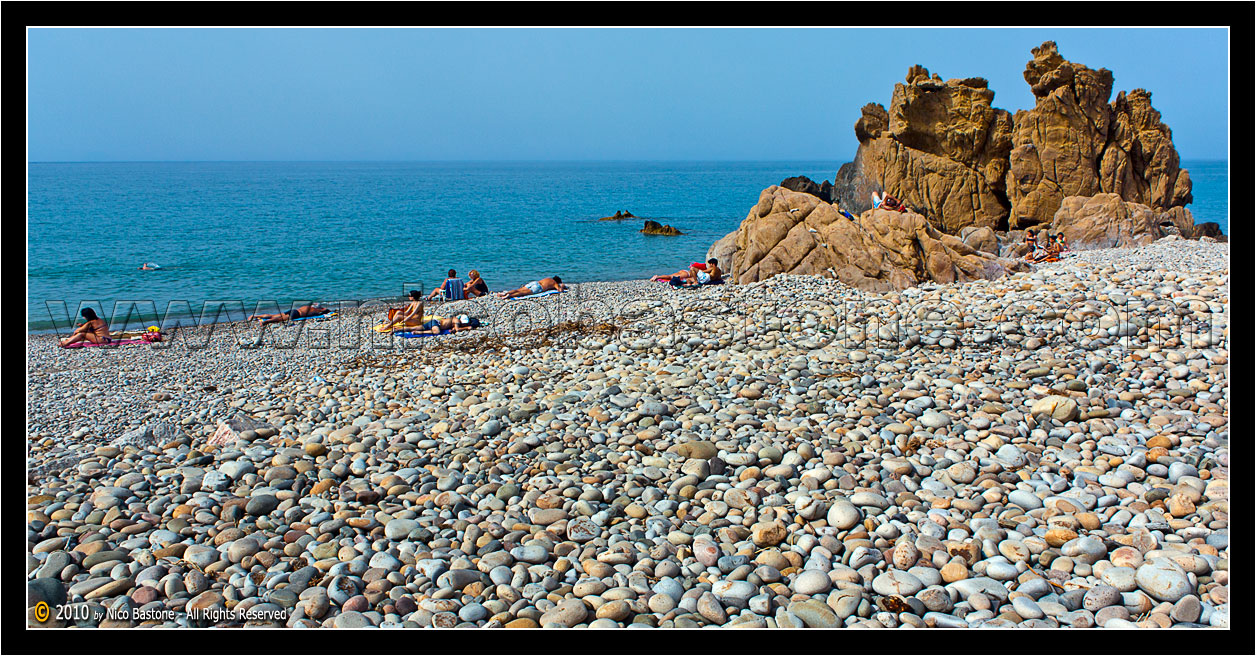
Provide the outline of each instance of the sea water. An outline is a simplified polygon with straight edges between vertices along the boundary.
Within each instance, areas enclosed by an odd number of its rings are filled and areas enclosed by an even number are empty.
[[[782,162],[500,162],[488,163],[242,162],[30,163],[28,181],[28,330],[41,331],[64,325],[83,305],[103,310],[106,320],[133,307],[147,314],[177,316],[213,300],[247,312],[287,310],[295,304],[403,296],[409,289],[431,290],[452,267],[465,280],[468,269],[477,268],[492,290],[516,288],[529,281],[558,274],[567,283],[637,279],[673,272],[703,258],[712,243],[738,227],[765,188],[795,175],[831,181],[841,161]],[[1184,162],[1193,179],[1195,220],[1219,222],[1227,233],[1226,162]],[[676,227],[682,237],[640,235],[645,218]],[[621,209],[641,218],[600,222]],[[157,271],[138,270],[146,262],[160,265]]]

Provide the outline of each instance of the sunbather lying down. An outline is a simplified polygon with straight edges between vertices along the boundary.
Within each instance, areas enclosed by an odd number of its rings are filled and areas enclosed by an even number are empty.
[[[249,321],[258,320],[262,325],[288,321],[300,318],[318,316],[330,312],[330,310],[316,304],[302,306],[286,313],[270,314],[255,314],[250,316],[245,320]]]
[[[561,292],[565,290],[565,286],[559,276],[553,276],[536,281],[532,281],[517,289],[512,291],[503,291],[496,294],[497,298],[514,298],[533,295],[555,290]]]
[[[664,276],[653,276],[650,281],[667,281],[676,284],[708,284],[718,282],[722,279],[722,270],[718,267],[718,259],[710,258],[705,265],[696,262],[688,269]]]
[[[479,328],[482,323],[476,318],[463,314],[455,317],[447,318],[434,317],[412,332],[419,334],[439,335],[445,332],[455,333],[467,330],[473,330]]]

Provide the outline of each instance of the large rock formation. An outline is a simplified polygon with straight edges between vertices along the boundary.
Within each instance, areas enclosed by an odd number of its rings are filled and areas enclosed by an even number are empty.
[[[905,84],[895,84],[889,111],[878,104],[865,105],[854,129],[860,144],[854,160],[839,169],[829,198],[849,210],[860,213],[870,208],[872,191],[889,192],[928,217],[930,224],[953,235],[968,227],[989,227],[996,230],[1018,229],[1049,223],[1065,197],[1112,193],[1162,212],[1192,201],[1190,175],[1182,169],[1169,130],[1151,104],[1151,94],[1142,89],[1119,93],[1112,103],[1113,73],[1064,60],[1053,41],[1034,49],[1024,75],[1036,99],[1035,108],[1012,115],[991,105],[994,95],[982,78],[942,80],[918,65],[908,71]]]
[[[1187,238],[1216,237],[1208,226],[1217,226],[1213,223],[1195,225],[1191,213],[1183,207],[1175,207],[1161,211],[1143,204],[1123,200],[1117,193],[1102,193],[1090,197],[1072,196],[1064,198],[1047,230],[1051,233],[1063,233],[1070,247],[1075,250],[1120,247],[1131,247],[1145,245],[1164,237],[1174,235]]]
[[[994,95],[983,78],[943,80],[917,65],[908,71],[905,84],[896,84],[888,111],[879,104],[866,105],[854,129],[860,144],[854,162],[839,169],[835,186],[837,200],[842,207],[860,213],[870,208],[872,191],[887,191],[925,215],[935,227],[955,235],[965,226],[1005,227],[1009,209],[1004,187],[1012,126],[1011,114],[991,106]]]
[[[645,220],[643,229],[639,231],[646,235],[653,235],[676,236],[684,234],[677,229],[669,225],[664,225],[652,220]]]
[[[1032,50],[1034,59],[1028,63],[1024,75],[1037,100],[1033,110],[1016,112],[1007,188],[1012,205],[1012,227],[1024,227],[1050,222],[1065,197],[1115,193],[1123,199],[1162,211],[1191,202],[1191,185],[1188,173],[1181,171],[1169,128],[1160,121],[1160,115],[1150,104],[1151,93],[1141,89],[1121,94],[1109,105],[1114,75],[1106,69],[1093,70],[1083,65],[1067,61],[1058,52],[1055,42],[1047,42]]]
[[[809,194],[817,197],[826,202],[833,202],[833,184],[827,181],[818,184],[806,176],[796,176],[784,179],[779,186],[790,190]]]
[[[957,237],[939,231],[920,214],[867,210],[855,222],[841,215],[838,208],[812,195],[772,186],[762,192],[759,201],[736,231],[718,242],[707,255],[717,258],[732,273],[735,283],[761,281],[779,273],[829,275],[855,287],[870,291],[902,289],[928,281],[947,283],[1001,277],[1011,271],[1027,270],[1026,264],[979,252]]]

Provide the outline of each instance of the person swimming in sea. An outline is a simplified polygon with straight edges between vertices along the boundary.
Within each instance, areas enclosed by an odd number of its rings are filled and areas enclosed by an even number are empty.
[[[160,270],[161,268],[159,265],[145,262],[138,270]]]

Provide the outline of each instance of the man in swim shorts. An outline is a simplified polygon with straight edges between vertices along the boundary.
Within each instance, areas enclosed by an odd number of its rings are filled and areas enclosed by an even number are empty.
[[[284,313],[272,314],[255,314],[250,316],[245,320],[250,321],[256,320],[263,324],[277,323],[301,318],[317,316],[331,312],[326,308],[315,304],[313,305],[306,305]]]
[[[565,290],[565,286],[562,282],[561,278],[557,276],[550,277],[527,283],[522,288],[507,292],[501,292],[496,295],[500,298],[515,298],[532,295],[539,294],[546,291],[556,290],[560,292]]]
[[[464,300],[465,296],[464,290],[465,284],[461,279],[457,277],[456,270],[449,269],[447,278],[428,296],[427,300],[431,300],[439,294],[443,295],[446,301]]]
[[[710,258],[704,268],[699,268],[696,263],[686,270],[679,271],[668,276],[653,276],[650,281],[670,281],[673,285],[698,284],[709,284],[719,282],[722,278],[722,270],[718,267],[718,259]]]
[[[427,322],[421,327],[413,332],[420,334],[438,335],[447,331],[455,333],[467,330],[473,330],[481,326],[479,319],[463,314],[455,317],[443,319],[435,318]]]

